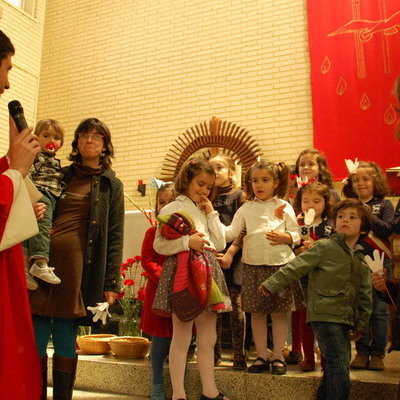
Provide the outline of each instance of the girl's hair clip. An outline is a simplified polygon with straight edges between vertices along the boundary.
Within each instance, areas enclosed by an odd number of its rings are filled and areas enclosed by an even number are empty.
[[[190,160],[188,164],[189,165],[196,165],[197,163],[197,161],[195,160]]]
[[[349,175],[355,174],[357,171],[357,167],[358,169],[359,163],[358,158],[355,158],[354,162],[350,159],[346,159],[344,160],[348,171]]]
[[[308,179],[308,176],[307,176],[304,178],[303,178],[299,176],[297,177],[296,178],[296,183],[298,188],[304,187],[305,186],[316,181],[316,178],[314,178]]]
[[[150,186],[151,187],[155,188],[158,190],[162,189],[167,186],[173,183],[172,181],[166,182],[163,181],[156,178],[150,177],[149,176]]]

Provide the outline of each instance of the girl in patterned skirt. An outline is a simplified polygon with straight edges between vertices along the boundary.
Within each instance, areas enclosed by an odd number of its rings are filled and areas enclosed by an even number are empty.
[[[239,208],[235,215],[231,225],[226,229],[226,241],[230,241],[246,229],[247,233],[243,243],[243,255],[244,269],[242,287],[242,301],[244,311],[251,313],[253,335],[258,357],[248,369],[248,372],[259,373],[269,370],[270,363],[267,357],[267,314],[271,314],[273,338],[272,374],[286,374],[286,366],[282,352],[284,348],[288,327],[286,314],[295,310],[294,297],[294,286],[287,288],[268,298],[262,295],[258,290],[261,283],[288,262],[295,258],[292,248],[300,242],[299,228],[294,211],[291,205],[281,198],[285,195],[288,178],[288,167],[283,163],[277,163],[261,160],[252,166],[249,173],[250,181],[246,188],[249,201]],[[297,282],[297,290],[301,290]]]
[[[199,400],[229,400],[219,392],[216,386],[214,375],[214,347],[216,340],[216,313],[211,310],[211,303],[198,315],[189,321],[182,321],[178,316],[181,310],[175,309],[172,301],[173,295],[175,273],[177,269],[177,259],[179,254],[186,251],[203,254],[207,260],[207,264],[211,267],[213,279],[218,290],[222,294],[224,306],[217,312],[231,311],[229,295],[221,269],[213,251],[222,251],[225,247],[225,240],[222,225],[219,219],[218,213],[214,210],[209,198],[213,188],[215,179],[215,173],[210,162],[196,158],[186,161],[175,182],[175,190],[179,194],[176,200],[164,207],[160,212],[160,218],[179,213],[190,217],[194,228],[189,234],[181,236],[175,239],[168,239],[162,235],[161,228],[157,230],[153,248],[157,253],[169,256],[165,262],[153,305],[153,310],[172,314],[173,333],[169,355],[169,367],[173,391],[173,400],[186,399],[184,384],[187,352],[189,347],[192,335],[193,321],[196,325],[197,337],[197,360],[202,386],[202,394]]]

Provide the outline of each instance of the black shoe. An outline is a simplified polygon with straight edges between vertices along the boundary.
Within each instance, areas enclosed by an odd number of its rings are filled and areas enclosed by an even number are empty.
[[[289,353],[285,358],[286,363],[292,365],[296,365],[303,361],[303,355],[293,350],[289,352]]]
[[[214,366],[217,366],[221,364],[222,360],[221,354],[217,353],[214,353]]]
[[[202,394],[201,393],[200,400],[222,400],[226,399],[222,393],[220,393],[214,398],[210,398]]]
[[[245,358],[246,357],[242,354],[236,354],[234,357],[233,365],[233,369],[238,370],[246,370],[247,368],[247,364]]]
[[[258,357],[253,363],[249,368],[248,366],[247,372],[252,373],[261,373],[267,371],[269,371],[270,364],[269,361],[266,360],[260,357]],[[254,363],[261,360],[262,364],[256,364]]]
[[[276,359],[271,362],[271,373],[274,375],[282,375],[286,374],[287,370],[287,367],[285,362],[281,360],[277,359]]]

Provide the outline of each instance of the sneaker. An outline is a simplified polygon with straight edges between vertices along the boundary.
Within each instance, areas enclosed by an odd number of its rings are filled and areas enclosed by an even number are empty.
[[[25,271],[26,282],[28,290],[35,290],[38,288],[38,284],[34,278],[29,273],[26,268]]]
[[[385,369],[385,366],[383,361],[384,355],[380,355],[376,353],[372,353],[368,367],[369,370],[374,370],[381,371]]]
[[[285,357],[284,357],[287,364],[294,365],[296,365],[300,363],[303,359],[303,355],[293,350],[289,352],[289,354]]]
[[[32,275],[46,282],[53,284],[58,284],[62,281],[53,273],[54,268],[47,266],[47,262],[41,261],[36,261],[31,267],[29,271],[31,275]]]
[[[304,360],[298,364],[300,370],[304,372],[308,372],[315,371],[315,361],[311,360],[313,361],[308,360]]]
[[[368,356],[361,353],[357,353],[355,357],[351,363],[350,364],[350,368],[355,369],[366,369],[368,365],[369,358]]]

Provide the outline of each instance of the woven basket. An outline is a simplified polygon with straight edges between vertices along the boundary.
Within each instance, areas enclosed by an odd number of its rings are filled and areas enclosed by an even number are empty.
[[[137,358],[135,359],[144,358],[148,353],[151,342],[145,338],[140,337],[124,336],[112,338],[109,343],[111,349],[116,356],[128,358]]]
[[[111,349],[110,350],[109,342],[111,339],[116,337],[116,335],[108,334],[97,334],[93,335],[89,335],[81,336],[77,338],[77,343],[80,349],[86,354],[106,354],[110,353]]]

